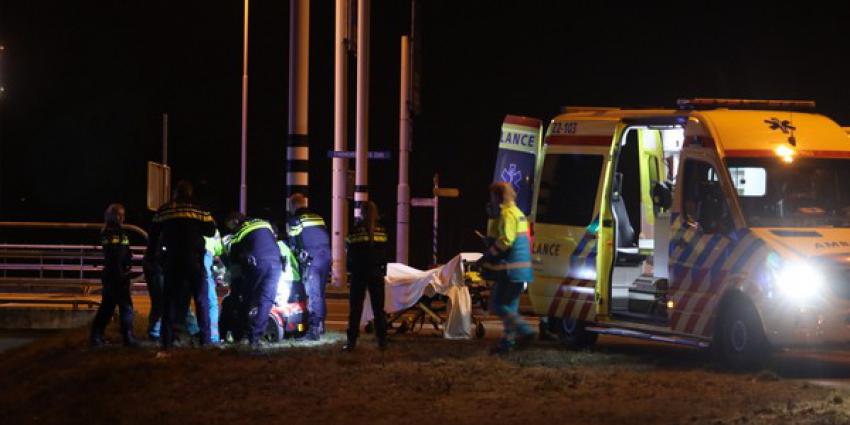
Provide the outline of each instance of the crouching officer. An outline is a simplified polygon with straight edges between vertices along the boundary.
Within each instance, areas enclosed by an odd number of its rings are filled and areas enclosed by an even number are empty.
[[[234,232],[229,243],[229,252],[231,264],[238,266],[241,281],[239,290],[242,294],[242,308],[239,316],[241,320],[247,320],[250,327],[248,339],[252,347],[257,347],[268,322],[269,314],[274,302],[282,270],[280,253],[271,224],[264,220],[247,218],[241,215],[232,215],[227,222],[227,227]]]
[[[503,182],[490,185],[490,204],[487,208],[493,210],[488,221],[487,241],[489,245],[482,260],[482,269],[485,278],[494,282],[491,292],[491,310],[502,320],[504,327],[504,335],[498,345],[493,348],[492,353],[507,353],[516,341],[527,341],[535,335],[518,314],[519,299],[525,283],[532,281],[530,241],[528,235],[529,226],[525,216],[515,203],[516,194],[510,184]]]
[[[307,200],[301,193],[295,193],[289,199],[292,215],[287,224],[287,231],[289,239],[289,246],[297,253],[303,272],[303,283],[308,297],[309,329],[306,337],[310,340],[318,340],[324,332],[324,323],[326,315],[325,290],[329,274],[331,262],[329,236],[323,218],[307,209]]]
[[[164,247],[164,308],[161,333],[161,345],[165,348],[171,347],[174,340],[174,324],[178,314],[184,315],[187,308],[184,302],[184,294],[191,294],[195,301],[197,320],[200,329],[201,345],[210,345],[209,296],[207,277],[203,263],[205,248],[204,236],[212,237],[216,229],[215,223],[210,213],[192,204],[193,186],[187,181],[179,181],[176,187],[173,200],[160,208],[154,217],[149,235],[148,253],[153,255],[160,247]]]
[[[121,227],[124,221],[125,211],[121,204],[110,204],[105,213],[105,224],[101,234],[101,241],[104,258],[104,264],[102,272],[102,299],[93,321],[90,342],[92,347],[98,347],[104,344],[103,336],[105,328],[114,312],[116,305],[119,311],[121,335],[125,346],[134,347],[138,346],[133,334],[133,308],[130,293],[130,281],[129,274],[132,259],[129,244],[129,239]]]

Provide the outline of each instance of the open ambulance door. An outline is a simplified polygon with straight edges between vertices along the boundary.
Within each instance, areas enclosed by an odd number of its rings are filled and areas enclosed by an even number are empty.
[[[528,218],[530,223],[534,223],[534,212],[535,186],[538,169],[538,164],[541,158],[542,142],[542,121],[538,119],[513,115],[506,115],[501,128],[501,134],[493,178],[493,182],[509,182],[517,193],[516,205]]]
[[[624,118],[617,124],[604,174],[604,183],[600,204],[600,225],[598,243],[596,292],[597,315],[618,320],[633,321],[665,327],[670,322],[666,311],[667,281],[667,262],[668,238],[662,237],[669,232],[669,204],[652,195],[668,186],[664,184],[668,177],[665,141],[672,142],[677,134],[682,134],[681,117],[672,116]]]
[[[615,127],[609,152],[604,167],[599,216],[599,227],[597,237],[596,275],[595,299],[597,320],[605,320],[610,319],[611,307],[611,288],[614,262],[616,254],[614,249],[617,245],[614,214],[612,200],[612,194],[615,189],[617,162],[622,138],[627,127],[625,123],[619,122]]]

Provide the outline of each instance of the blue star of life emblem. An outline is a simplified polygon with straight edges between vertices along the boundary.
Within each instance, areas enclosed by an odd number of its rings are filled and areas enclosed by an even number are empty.
[[[510,183],[514,187],[515,191],[519,192],[519,184],[522,179],[522,171],[518,170],[516,164],[511,163],[507,168],[503,168],[501,172],[500,177],[502,181]]]

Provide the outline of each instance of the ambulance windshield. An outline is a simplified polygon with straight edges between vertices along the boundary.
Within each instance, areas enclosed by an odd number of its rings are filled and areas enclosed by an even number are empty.
[[[737,192],[742,211],[750,227],[850,227],[850,159],[831,159],[797,158],[791,164],[784,163],[776,158],[728,158],[727,163],[734,186]]]

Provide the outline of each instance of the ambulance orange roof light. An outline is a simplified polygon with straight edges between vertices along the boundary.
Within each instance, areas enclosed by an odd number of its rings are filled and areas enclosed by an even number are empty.
[[[677,105],[681,109],[729,108],[770,109],[812,109],[816,107],[815,101],[809,100],[770,100],[748,99],[712,98],[693,98],[691,99],[677,99]]]

